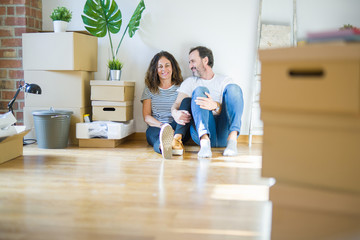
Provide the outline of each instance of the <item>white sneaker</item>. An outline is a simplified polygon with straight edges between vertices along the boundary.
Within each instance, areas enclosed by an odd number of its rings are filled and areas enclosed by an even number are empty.
[[[161,128],[159,137],[160,139],[160,147],[162,154],[163,158],[167,159],[171,159],[172,155],[172,144],[174,133],[174,131],[172,127],[168,124],[164,124]]]

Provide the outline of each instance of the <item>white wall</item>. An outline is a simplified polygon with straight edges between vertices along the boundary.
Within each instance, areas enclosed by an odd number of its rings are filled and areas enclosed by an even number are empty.
[[[245,101],[245,106],[241,134],[248,134],[249,124],[249,107],[252,93],[253,67],[255,51],[258,6],[259,0],[254,1],[242,0],[225,0],[221,1],[213,0],[145,0],[146,7],[141,24],[141,28],[132,39],[126,36],[120,49],[120,59],[125,63],[122,75],[122,80],[136,81],[136,96],[134,100],[136,128],[137,132],[145,131],[147,125],[143,123],[140,99],[144,84],[144,76],[149,63],[154,54],[161,50],[166,50],[172,53],[180,63],[184,78],[191,74],[187,66],[189,48],[198,45],[205,45],[213,50],[215,60],[214,71],[229,75],[235,79],[243,89]],[[298,0],[297,6],[298,22],[298,36],[303,37],[307,31],[335,28],[347,23],[360,27],[359,0]],[[49,16],[53,8],[60,5],[70,8],[73,13],[73,19],[69,25],[69,30],[85,30],[80,16],[81,16],[85,0],[43,0],[43,30],[53,30],[52,23]],[[292,0],[263,0],[263,20],[268,23],[281,24],[291,23],[292,13]],[[106,71],[106,63],[110,56],[108,36],[99,40],[98,71],[95,75],[95,79],[105,79]],[[134,0],[116,0],[123,15],[123,26],[120,32],[122,33],[138,2]],[[117,44],[121,35],[112,37]]]
[[[240,85],[243,89],[246,103],[249,102],[250,81],[252,76],[252,71],[254,60],[256,26],[257,22],[258,1],[236,0],[213,1],[205,0],[183,0],[179,1],[159,0],[145,0],[146,7],[141,24],[141,28],[131,40],[127,35],[119,51],[120,60],[124,62],[124,67],[122,75],[122,80],[136,81],[135,111],[136,131],[145,131],[147,125],[143,123],[140,99],[144,84],[144,75],[152,57],[160,50],[166,50],[172,53],[180,63],[184,78],[192,74],[187,66],[188,60],[188,52],[190,48],[199,45],[205,45],[213,50],[215,60],[214,71],[232,76]],[[43,30],[53,30],[52,23],[49,16],[53,8],[59,5],[65,6],[71,9],[73,13],[73,19],[69,25],[69,30],[84,30],[81,15],[85,0],[72,1],[68,0],[57,1],[53,0],[43,0]],[[98,71],[95,75],[95,79],[104,79],[106,74],[106,62],[110,55],[108,44],[108,37],[99,39],[99,48]],[[123,16],[123,23],[122,32],[131,16],[138,2],[133,0],[117,1]],[[245,135],[248,128],[248,107],[245,106],[242,131]],[[120,38],[120,34],[112,39],[117,43]]]

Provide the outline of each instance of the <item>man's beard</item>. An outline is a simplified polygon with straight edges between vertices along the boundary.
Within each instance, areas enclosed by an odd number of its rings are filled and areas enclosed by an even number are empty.
[[[199,71],[195,68],[195,72],[193,69],[192,72],[193,76],[196,77],[200,77]]]

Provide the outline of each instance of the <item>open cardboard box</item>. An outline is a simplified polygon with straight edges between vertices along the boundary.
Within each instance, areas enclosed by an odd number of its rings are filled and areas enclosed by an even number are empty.
[[[25,126],[15,126],[17,133],[9,136],[3,137],[0,138],[0,164],[1,164],[7,161],[22,155],[23,153],[23,137],[31,130],[25,130]]]

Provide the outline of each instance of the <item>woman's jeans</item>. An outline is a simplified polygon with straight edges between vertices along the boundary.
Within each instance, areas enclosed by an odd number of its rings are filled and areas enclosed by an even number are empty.
[[[160,148],[160,141],[159,137],[161,129],[157,127],[153,127],[149,126],[146,131],[146,138],[149,145],[153,146],[155,152],[160,153],[161,153]],[[190,122],[185,125],[179,125],[174,121],[170,123],[169,123],[175,131],[175,134],[182,134],[182,142],[184,142],[185,143],[189,138],[190,140],[190,131],[189,133]],[[190,114],[191,99],[192,98],[185,98],[181,103],[179,110],[187,110]]]
[[[237,131],[239,136],[241,125],[241,116],[242,118],[244,104],[243,99],[243,94],[241,88],[235,84],[228,84],[223,93],[221,114],[214,116],[210,110],[202,109],[193,101],[198,97],[206,97],[205,92],[209,93],[209,90],[205,87],[198,87],[193,91],[191,105],[192,115],[195,125],[193,124],[190,129],[191,136],[194,142],[199,145],[201,136],[208,133],[211,143],[211,147],[226,147],[228,135],[233,131]]]

